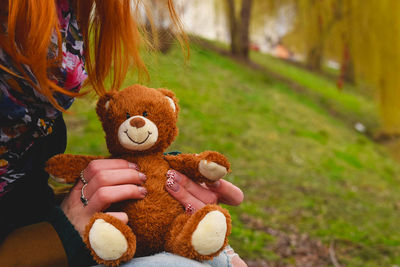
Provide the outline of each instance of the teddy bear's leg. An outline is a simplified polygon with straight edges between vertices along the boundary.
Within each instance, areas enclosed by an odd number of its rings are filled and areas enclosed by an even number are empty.
[[[84,241],[90,250],[93,257],[99,264],[104,264],[108,266],[116,266],[123,262],[130,260],[134,255],[136,251],[136,237],[129,226],[112,216],[104,213],[96,213],[91,219],[89,223],[86,227]]]
[[[228,243],[227,237],[229,236],[231,228],[231,219],[229,213],[224,209],[216,205],[207,205],[192,215],[182,214],[175,219],[169,233],[168,233],[165,247],[166,251],[189,258],[199,260],[208,260],[219,254]]]

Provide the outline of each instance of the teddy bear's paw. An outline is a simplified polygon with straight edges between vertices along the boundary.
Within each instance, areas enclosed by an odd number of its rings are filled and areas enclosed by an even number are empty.
[[[53,180],[58,183],[66,183],[66,179],[64,178],[57,177],[51,174],[49,174],[49,177]]]
[[[227,168],[214,162],[206,160],[201,160],[199,164],[199,172],[206,178],[212,181],[216,181],[224,177],[228,172]]]
[[[210,255],[218,251],[224,246],[227,233],[227,224],[225,215],[221,211],[216,210],[208,212],[198,224],[196,229],[192,235],[191,243],[193,247],[196,252],[202,255]]]
[[[89,241],[92,249],[93,249],[97,256],[104,260],[114,260],[118,259],[127,251],[128,247],[128,243],[126,239],[122,233],[115,227],[111,224],[107,222],[102,219],[97,219],[93,224],[90,230],[89,235]]]
[[[99,264],[103,264],[115,266],[124,261],[131,259],[134,255],[136,251],[136,238],[130,227],[123,223],[123,222],[108,214],[100,213],[96,213],[92,218],[86,228],[85,239],[86,244],[91,251],[94,258]]]

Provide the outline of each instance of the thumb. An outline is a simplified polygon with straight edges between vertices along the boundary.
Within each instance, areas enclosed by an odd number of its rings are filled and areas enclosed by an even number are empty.
[[[110,215],[118,219],[124,223],[127,224],[128,222],[128,215],[124,212],[106,212],[106,214]]]

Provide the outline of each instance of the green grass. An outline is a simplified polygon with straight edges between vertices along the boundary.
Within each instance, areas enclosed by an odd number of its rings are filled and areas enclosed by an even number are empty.
[[[245,201],[238,207],[228,207],[233,217],[233,229],[230,244],[246,259],[263,259],[279,264],[293,263],[297,260],[288,256],[284,258],[275,248],[279,240],[268,229],[273,229],[289,234],[305,234],[327,246],[335,241],[336,255],[340,263],[350,266],[388,266],[400,263],[400,233],[398,225],[400,218],[400,193],[399,166],[390,157],[386,150],[355,131],[345,122],[332,115],[331,107],[343,114],[371,125],[377,124],[372,102],[352,92],[339,93],[331,82],[267,57],[258,56],[257,60],[307,88],[305,93],[298,94],[286,85],[259,71],[252,70],[218,54],[193,46],[191,59],[188,65],[184,65],[180,49],[175,49],[167,55],[146,58],[150,65],[151,81],[148,85],[155,87],[165,87],[174,91],[180,100],[181,111],[179,123],[180,135],[170,149],[193,153],[208,150],[214,150],[224,153],[231,160],[233,172],[227,179],[241,187],[245,193]],[[69,131],[68,153],[106,154],[103,133],[95,116],[93,99],[80,99],[73,106],[74,115],[66,115]],[[134,83],[134,77],[126,81],[125,86]],[[327,104],[321,103],[319,99],[325,99]]]
[[[321,104],[337,116],[344,118],[351,123],[360,122],[364,123],[370,130],[376,130],[378,118],[377,108],[375,102],[370,99],[371,98],[369,90],[364,86],[360,89],[348,84],[345,85],[342,91],[338,89],[336,83],[331,79],[319,75],[307,70],[288,63],[280,59],[275,58],[270,55],[252,52],[250,57],[253,61],[258,63],[270,70],[296,83],[304,88],[309,96],[313,96]]]

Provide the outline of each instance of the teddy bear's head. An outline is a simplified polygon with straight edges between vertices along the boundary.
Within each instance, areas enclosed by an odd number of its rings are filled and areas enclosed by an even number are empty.
[[[133,154],[159,152],[163,152],[174,140],[178,133],[177,122],[177,117],[179,109],[174,93],[165,89],[154,89],[139,85],[133,85],[121,91],[108,92],[99,99],[96,110],[105,131],[108,150],[113,155],[119,155],[129,153]]]

